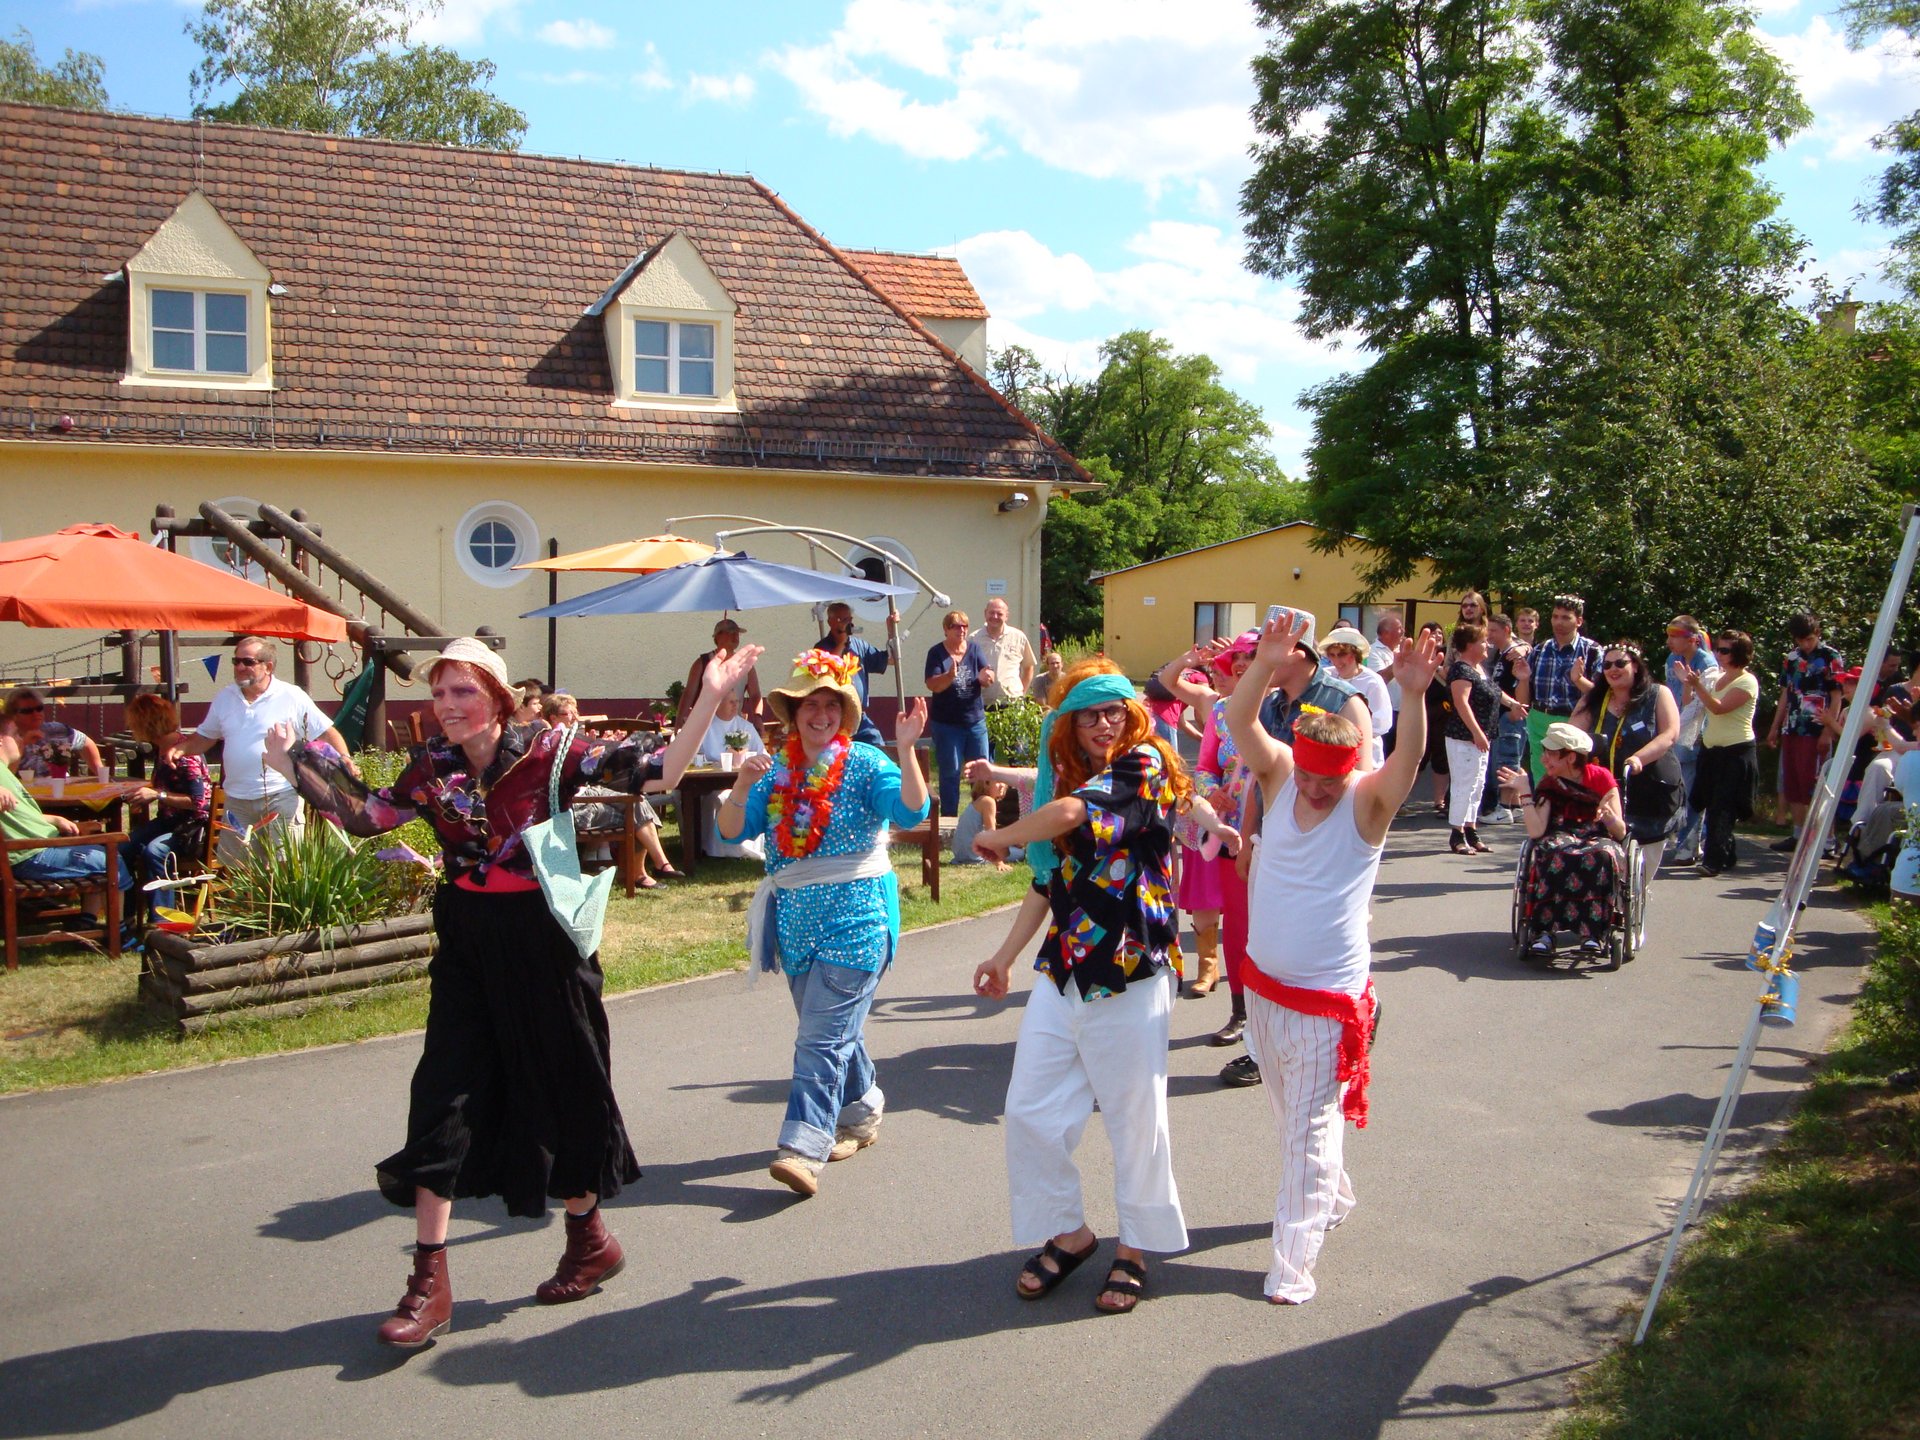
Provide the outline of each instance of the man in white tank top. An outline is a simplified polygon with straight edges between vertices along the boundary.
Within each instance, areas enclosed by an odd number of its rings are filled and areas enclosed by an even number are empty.
[[[1263,1077],[1282,1145],[1283,1165],[1265,1293],[1276,1304],[1301,1304],[1316,1292],[1311,1269],[1327,1233],[1356,1203],[1343,1163],[1343,1116],[1366,1124],[1367,1052],[1376,1011],[1366,916],[1390,822],[1412,788],[1425,745],[1424,692],[1441,660],[1434,636],[1402,642],[1394,664],[1404,694],[1397,747],[1378,770],[1360,771],[1364,734],[1342,715],[1313,710],[1298,718],[1291,746],[1276,739],[1258,722],[1258,706],[1273,668],[1293,655],[1310,622],[1285,609],[1265,625],[1255,656],[1225,712],[1228,727],[1265,800],[1265,821],[1256,845],[1249,895],[1248,1045]]]

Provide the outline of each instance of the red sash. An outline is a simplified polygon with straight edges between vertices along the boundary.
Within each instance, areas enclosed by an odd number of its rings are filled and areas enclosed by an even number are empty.
[[[1377,1002],[1371,978],[1359,998],[1340,992],[1288,986],[1250,963],[1243,966],[1241,977],[1244,987],[1272,1003],[1300,1013],[1337,1020],[1343,1029],[1338,1050],[1337,1079],[1346,1085],[1342,1100],[1343,1115],[1362,1130],[1368,1125],[1367,1085],[1370,1077],[1369,1046]]]

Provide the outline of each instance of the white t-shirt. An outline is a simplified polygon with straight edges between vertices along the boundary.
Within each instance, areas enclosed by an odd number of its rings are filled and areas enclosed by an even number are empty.
[[[216,694],[196,731],[200,736],[224,741],[223,786],[230,797],[251,800],[289,792],[293,788],[286,778],[263,764],[265,736],[274,724],[291,723],[297,736],[317,741],[334,723],[303,690],[274,676],[259,699],[250,703],[237,685],[229,685]]]

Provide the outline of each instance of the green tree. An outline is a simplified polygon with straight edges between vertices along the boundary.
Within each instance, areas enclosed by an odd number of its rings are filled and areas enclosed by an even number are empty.
[[[1920,109],[1900,119],[1874,139],[1875,147],[1894,156],[1891,164],[1880,180],[1874,199],[1860,208],[1863,218],[1876,220],[1896,229],[1888,275],[1911,296],[1920,299]],[[1848,18],[1848,37],[1856,47],[1882,35],[1896,32],[1905,35],[1908,45],[1920,53],[1920,0],[1851,0],[1841,7]]]
[[[100,111],[108,106],[102,59],[92,54],[67,49],[61,61],[51,67],[40,66],[31,34],[23,27],[16,29],[13,40],[0,39],[0,100],[4,100]]]
[[[1753,36],[1747,11],[1724,0],[1392,0],[1357,6],[1330,0],[1255,0],[1272,40],[1254,64],[1262,142],[1243,199],[1253,268],[1299,281],[1310,333],[1356,333],[1369,363],[1310,392],[1309,492],[1315,519],[1332,532],[1361,533],[1385,548],[1367,578],[1378,587],[1406,578],[1419,556],[1433,556],[1444,578],[1535,598],[1561,587],[1587,594],[1606,624],[1657,625],[1663,610],[1764,604],[1739,620],[1770,614],[1780,596],[1817,604],[1794,541],[1875,530],[1846,420],[1849,382],[1783,297],[1797,242],[1770,218],[1776,201],[1753,168],[1809,116],[1781,66]],[[1736,543],[1713,527],[1745,518],[1754,543]]]
[[[447,48],[407,45],[410,20],[419,12],[400,0],[208,0],[201,15],[184,27],[204,54],[191,76],[196,115],[229,122],[497,149],[517,149],[526,128],[526,116],[489,92],[497,68],[487,60],[468,61]],[[215,103],[213,97],[231,84],[239,88],[231,98]]]
[[[1032,355],[1015,347],[992,356],[989,369],[997,384],[1104,484],[1100,491],[1052,500],[1043,539],[1043,618],[1057,637],[1097,634],[1102,624],[1102,592],[1092,575],[1298,518],[1305,504],[1301,488],[1287,481],[1267,446],[1270,433],[1257,408],[1224,386],[1217,364],[1205,355],[1178,355],[1166,339],[1131,330],[1104,342],[1101,373],[1089,381],[1044,373]]]

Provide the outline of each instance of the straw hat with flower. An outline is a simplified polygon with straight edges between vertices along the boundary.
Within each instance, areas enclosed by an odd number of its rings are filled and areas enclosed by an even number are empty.
[[[766,702],[777,718],[790,730],[795,729],[794,710],[806,697],[823,689],[833,691],[840,699],[842,710],[841,733],[851,734],[860,724],[863,706],[852,681],[862,662],[857,655],[839,656],[821,649],[810,649],[795,657],[793,673],[786,683],[767,692]]]

